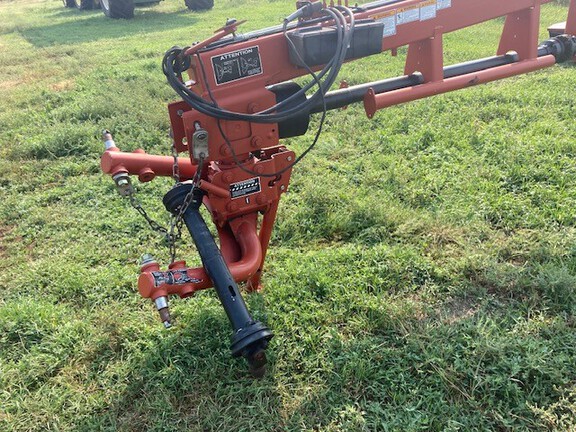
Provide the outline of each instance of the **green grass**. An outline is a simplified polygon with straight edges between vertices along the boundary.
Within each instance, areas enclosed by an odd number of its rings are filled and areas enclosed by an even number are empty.
[[[293,8],[293,1],[217,0],[212,12],[192,13],[176,0],[137,10],[134,21],[106,20],[100,11],[80,12],[63,8],[60,1],[0,1],[0,431],[397,431],[576,430],[576,131],[574,94],[576,71],[571,64],[381,111],[370,122],[359,105],[329,114],[327,127],[316,150],[294,170],[290,193],[283,198],[264,276],[265,293],[246,296],[251,312],[274,330],[268,377],[258,381],[248,378],[244,364],[229,357],[229,324],[212,290],[190,299],[172,301],[176,327],[164,332],[149,301],[139,298],[136,286],[138,256],[149,251],[166,263],[168,252],[162,241],[115,192],[111,179],[99,172],[100,130],[110,127],[123,150],[141,147],[150,153],[169,154],[167,103],[175,99],[161,72],[160,61],[165,49],[206,38],[229,17],[248,20],[245,31],[279,23]],[[446,62],[451,63],[494,54],[502,21],[498,20],[446,36]],[[340,76],[352,84],[401,74],[404,50],[397,59],[385,54],[346,65]],[[156,219],[167,222],[160,200],[171,182],[159,180],[138,186],[140,199]],[[566,1],[544,6],[541,39],[546,37],[545,26],[565,19]],[[299,154],[311,140],[311,136],[286,141]],[[193,247],[184,245],[180,254],[190,262],[199,262]]]

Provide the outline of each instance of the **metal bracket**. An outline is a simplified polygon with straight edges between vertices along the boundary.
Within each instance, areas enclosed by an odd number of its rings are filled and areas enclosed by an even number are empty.
[[[113,176],[113,179],[116,185],[118,193],[122,196],[125,197],[132,195],[135,191],[128,173],[122,172]]]
[[[200,127],[198,123],[196,125],[196,130],[193,135],[192,140],[192,155],[195,160],[198,161],[202,159],[206,159],[209,155],[208,146],[208,132]]]

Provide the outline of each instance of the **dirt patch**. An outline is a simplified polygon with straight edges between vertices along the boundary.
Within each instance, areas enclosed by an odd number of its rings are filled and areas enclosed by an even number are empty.
[[[73,88],[75,83],[74,80],[70,79],[51,84],[49,87],[52,91],[60,91],[69,90]]]
[[[0,89],[4,90],[13,88],[24,82],[21,80],[7,80],[5,81],[1,81],[0,84]]]
[[[439,317],[442,322],[446,324],[453,324],[464,319],[474,316],[479,311],[479,306],[476,300],[471,298],[458,298],[460,299],[455,299],[445,304],[439,313]]]

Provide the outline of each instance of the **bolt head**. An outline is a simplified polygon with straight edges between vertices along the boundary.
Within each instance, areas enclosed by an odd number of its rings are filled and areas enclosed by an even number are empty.
[[[221,145],[220,150],[221,155],[225,156],[229,156],[231,153],[229,148],[226,144],[222,144],[224,145]]]

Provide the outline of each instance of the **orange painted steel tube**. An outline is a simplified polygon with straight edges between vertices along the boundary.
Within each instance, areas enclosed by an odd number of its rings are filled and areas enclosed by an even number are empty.
[[[101,167],[104,173],[115,175],[120,172],[126,172],[129,174],[139,175],[145,169],[151,170],[154,174],[150,180],[155,176],[172,176],[174,160],[172,156],[159,156],[147,154],[143,150],[132,152],[124,152],[117,150],[109,149],[102,154],[101,159]],[[178,159],[181,180],[193,178],[197,167],[193,165],[188,157],[182,157]]]
[[[153,299],[170,294],[176,294],[182,297],[187,297],[192,295],[197,291],[209,288],[213,286],[212,282],[203,267],[186,269],[186,274],[190,280],[197,281],[184,284],[170,284],[164,283],[157,286],[156,279],[152,273],[159,272],[159,267],[145,268],[139,277],[138,282],[139,293],[144,297]],[[246,281],[256,273],[262,261],[262,250],[255,225],[248,222],[244,222],[238,228],[236,237],[241,253],[241,259],[235,262],[229,264],[229,269],[235,281],[240,282]]]
[[[371,88],[364,97],[364,105],[367,116],[371,119],[377,110],[395,105],[457,90],[505,78],[538,70],[554,65],[556,61],[553,55],[549,55],[534,59],[522,61],[508,65],[500,66],[481,71],[446,79],[440,81],[436,81],[379,94],[375,94]]]

